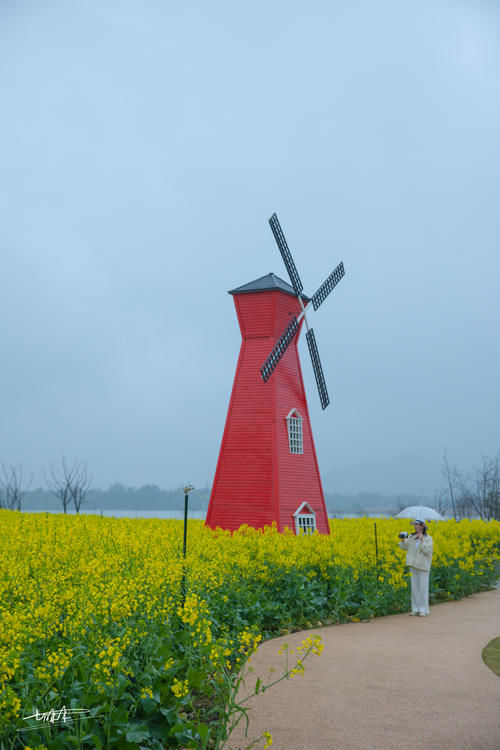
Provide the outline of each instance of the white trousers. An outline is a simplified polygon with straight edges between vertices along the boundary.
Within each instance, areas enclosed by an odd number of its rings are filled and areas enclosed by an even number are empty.
[[[420,570],[410,566],[411,578],[411,594],[412,612],[415,613],[429,614],[429,571]]]

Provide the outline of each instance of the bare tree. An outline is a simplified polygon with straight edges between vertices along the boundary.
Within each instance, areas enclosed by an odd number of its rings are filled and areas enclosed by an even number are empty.
[[[471,502],[477,513],[482,519],[487,520],[494,518],[500,518],[500,453],[493,459],[483,457],[483,464],[479,467],[475,467],[472,483]]]
[[[474,467],[472,475],[465,475],[455,467],[450,469],[446,455],[443,460],[443,471],[448,483],[448,492],[453,505],[455,518],[464,518],[472,516],[477,516],[483,520],[500,519],[500,453],[494,458],[483,457],[482,466]]]
[[[61,501],[63,508],[63,512],[67,513],[68,506],[71,499],[70,486],[72,479],[72,470],[68,468],[64,455],[62,461],[62,471],[55,471],[51,465],[50,470],[50,477],[45,477],[46,484],[50,492]]]
[[[21,510],[22,499],[31,486],[33,475],[31,475],[29,482],[25,484],[23,477],[22,466],[18,466],[17,470],[14,466],[6,467],[2,462],[2,470],[0,478],[0,508],[4,508],[12,510]]]
[[[64,513],[67,513],[68,506],[72,501],[76,513],[79,513],[82,505],[89,491],[92,479],[87,470],[87,464],[81,464],[75,460],[72,466],[69,467],[63,455],[61,469],[57,472],[50,466],[50,477],[45,479],[50,492],[61,500]]]
[[[453,473],[450,469],[447,454],[445,450],[443,457],[443,462],[442,471],[444,476],[447,481],[449,497],[451,503],[453,514],[455,521],[457,520],[457,513],[455,499],[455,495],[453,483]]]
[[[70,492],[76,513],[78,514],[82,505],[85,501],[90,489],[92,478],[88,473],[87,463],[83,464],[77,464],[70,487]]]

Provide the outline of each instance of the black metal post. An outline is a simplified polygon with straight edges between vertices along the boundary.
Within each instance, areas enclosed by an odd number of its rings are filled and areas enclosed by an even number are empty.
[[[187,538],[187,529],[188,507],[188,496],[189,498],[188,492],[185,492],[184,505],[184,526],[183,549],[183,557],[186,558]]]
[[[183,545],[183,558],[184,558],[182,579],[181,584],[181,604],[184,608],[186,592],[186,562],[185,564],[187,545],[187,530],[188,508],[188,503],[189,493],[194,487],[190,485],[186,485],[184,488],[185,501],[184,502],[184,522]]]

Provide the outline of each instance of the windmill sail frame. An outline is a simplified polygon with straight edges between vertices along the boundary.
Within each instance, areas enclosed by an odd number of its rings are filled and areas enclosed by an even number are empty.
[[[277,341],[273,349],[260,369],[263,380],[267,383],[299,329],[300,320],[304,317],[307,329],[306,338],[314,372],[322,409],[326,408],[330,402],[315,336],[313,330],[308,328],[306,314],[311,304],[316,311],[340,281],[345,274],[343,262],[340,263],[317,290],[305,308],[303,304],[301,296],[303,285],[297,270],[282,229],[276,214],[274,212],[269,221],[272,231],[281,254],[293,288],[302,308],[302,312],[298,318],[294,316]]]

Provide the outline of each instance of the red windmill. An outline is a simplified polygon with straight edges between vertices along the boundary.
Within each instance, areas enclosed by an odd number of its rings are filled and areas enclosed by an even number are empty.
[[[316,310],[344,275],[343,263],[339,264],[310,300],[302,292],[303,286],[277,218],[273,213],[270,224],[293,286],[271,273],[229,292],[233,295],[242,336],[242,342],[206,520],[208,526],[235,530],[244,524],[259,528],[275,522],[281,532],[286,526],[296,531],[330,533],[297,348],[298,336],[304,320],[307,328],[306,336],[323,410],[330,403],[313,330],[308,328],[306,314],[311,305]],[[271,353],[265,358],[274,343]]]

